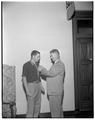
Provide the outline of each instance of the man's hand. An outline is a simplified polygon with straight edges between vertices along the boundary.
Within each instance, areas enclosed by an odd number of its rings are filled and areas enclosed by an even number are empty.
[[[26,77],[23,77],[22,80],[24,87],[25,87],[26,95],[31,96],[31,94],[28,88],[27,83]]]
[[[41,91],[44,95],[45,94],[45,90],[41,82],[40,87],[41,87]]]
[[[26,92],[27,96],[31,96],[31,93],[28,91]]]
[[[41,91],[44,95],[45,94],[45,90],[43,86],[42,85]]]
[[[45,68],[44,67],[40,65],[39,64],[38,71],[40,72],[43,71],[41,70]]]

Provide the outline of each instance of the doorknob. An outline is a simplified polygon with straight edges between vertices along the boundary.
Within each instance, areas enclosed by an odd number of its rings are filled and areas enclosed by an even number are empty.
[[[89,61],[93,61],[93,59],[91,58],[89,58]]]

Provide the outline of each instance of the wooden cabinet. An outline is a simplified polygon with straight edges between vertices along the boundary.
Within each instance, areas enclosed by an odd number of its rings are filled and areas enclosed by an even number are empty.
[[[74,72],[75,90],[75,109],[79,111],[93,111],[93,12],[91,11],[76,11],[74,16],[72,20],[73,30],[73,46],[74,64]]]

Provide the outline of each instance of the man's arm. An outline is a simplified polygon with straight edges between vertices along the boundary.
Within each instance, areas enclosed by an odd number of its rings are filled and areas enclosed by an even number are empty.
[[[57,75],[62,73],[62,75],[65,71],[65,67],[60,65],[55,66],[51,71],[50,69],[49,71],[45,68],[44,67],[41,71],[41,74],[46,76],[47,77],[52,77],[57,76]]]
[[[26,77],[24,76],[23,75],[22,80],[23,84],[25,88],[26,94],[30,96],[31,96],[31,95],[28,88],[27,83]]]
[[[28,88],[26,74],[27,76],[27,69],[26,64],[23,65],[22,76],[22,81],[27,95],[29,95],[29,89]]]

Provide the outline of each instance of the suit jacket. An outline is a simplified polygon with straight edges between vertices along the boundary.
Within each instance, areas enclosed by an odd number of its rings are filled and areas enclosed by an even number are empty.
[[[65,68],[64,64],[60,59],[58,62],[53,64],[48,72],[47,69],[43,68],[45,69],[42,69],[41,74],[46,76],[47,78],[47,89],[48,95],[59,95],[63,94],[63,89],[64,85],[63,87],[64,82],[65,72]]]

